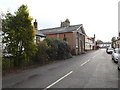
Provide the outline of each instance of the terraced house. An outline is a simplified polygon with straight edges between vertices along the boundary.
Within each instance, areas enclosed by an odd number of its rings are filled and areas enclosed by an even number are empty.
[[[94,37],[88,37],[86,34],[85,39],[85,51],[89,51],[97,49],[96,48],[95,35],[94,33]]]
[[[39,30],[37,30],[37,35],[40,35],[41,33],[45,35],[46,37],[50,37],[54,38],[61,39],[61,40],[66,39],[66,40],[69,44],[70,45],[72,54],[78,55],[79,54],[83,53],[85,50],[85,38],[86,34],[85,32],[82,24],[76,25],[70,25],[70,21],[67,19],[63,22],[61,22],[60,27],[51,28]]]

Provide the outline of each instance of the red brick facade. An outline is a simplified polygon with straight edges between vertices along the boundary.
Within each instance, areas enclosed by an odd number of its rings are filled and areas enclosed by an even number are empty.
[[[71,32],[72,33],[68,32],[67,33],[63,33],[55,34],[46,34],[46,37],[50,37],[55,38],[62,40],[64,39],[64,34],[67,38],[67,40],[69,44],[71,47],[72,50],[73,48],[74,43],[73,38],[73,33]]]

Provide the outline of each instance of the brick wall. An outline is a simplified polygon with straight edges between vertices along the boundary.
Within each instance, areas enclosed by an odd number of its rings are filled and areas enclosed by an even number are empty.
[[[57,34],[46,34],[46,37],[57,38]]]
[[[73,33],[60,33],[61,34],[47,34],[46,37],[50,37],[59,39],[63,40],[64,36],[64,35],[65,34],[65,35],[67,38],[67,40],[68,42],[71,47],[72,50],[73,48],[74,43],[73,38]]]

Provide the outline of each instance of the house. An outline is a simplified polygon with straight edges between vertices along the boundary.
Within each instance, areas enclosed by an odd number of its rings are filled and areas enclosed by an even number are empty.
[[[95,35],[94,33],[94,37],[88,37],[86,34],[85,39],[85,51],[88,51],[95,50],[96,45],[95,42]]]
[[[114,47],[116,48],[120,48],[120,30],[118,30],[118,36],[116,40],[115,39],[115,43]]]
[[[36,29],[36,33],[35,40],[34,38],[35,43],[39,43],[39,42],[44,40],[46,36],[40,32],[39,32],[38,28],[38,24],[36,18],[34,23],[33,23],[35,31]]]
[[[98,46],[101,48],[111,47],[111,42],[100,42],[102,43],[97,43],[97,47]]]
[[[46,37],[56,38],[62,40],[65,38],[66,40],[69,44],[71,48],[71,53],[77,55],[84,52],[85,50],[85,38],[86,34],[85,32],[82,24],[76,25],[70,25],[70,22],[67,18],[63,23],[62,21],[60,27],[51,28],[40,30],[38,32],[43,34],[47,36]]]

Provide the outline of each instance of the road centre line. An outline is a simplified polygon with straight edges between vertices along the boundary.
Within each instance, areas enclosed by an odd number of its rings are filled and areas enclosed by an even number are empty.
[[[48,86],[44,89],[42,90],[46,90],[50,88],[62,80],[66,77],[73,73],[73,71],[71,71],[59,79],[57,80],[53,83]],[[87,61],[80,65],[82,66],[89,62],[90,60],[89,58]],[[96,54],[95,56],[91,58],[91,59],[97,56]],[[98,52],[94,53],[97,54],[97,53]],[[86,57],[86,56],[85,55],[85,57]]]
[[[95,53],[94,51],[94,54],[96,54],[100,51],[96,51]],[[85,56],[81,57],[83,58],[87,57]],[[96,55],[93,57],[92,57],[93,59]],[[93,54],[93,53],[92,53],[92,54]]]
[[[94,58],[98,55],[93,56],[95,57],[91,57]]]
[[[73,73],[73,71],[71,71],[65,75],[53,83],[48,86],[44,89],[42,90],[46,90],[50,88],[59,82],[66,77]]]
[[[82,66],[89,62],[90,60],[89,58],[87,61],[80,65]]]
[[[96,54],[96,55],[91,58],[94,58],[98,55],[100,54]]]
[[[96,55],[89,59],[85,62],[80,65],[82,66],[89,62],[91,58],[92,60],[94,58],[99,54]]]

